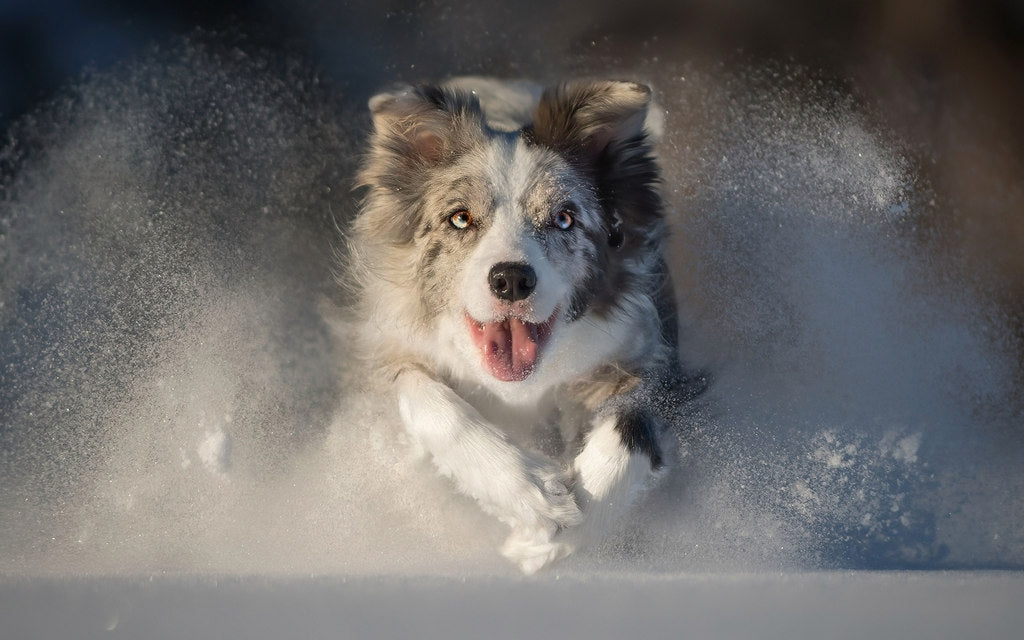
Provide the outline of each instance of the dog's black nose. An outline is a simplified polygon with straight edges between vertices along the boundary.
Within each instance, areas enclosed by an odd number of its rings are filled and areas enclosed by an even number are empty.
[[[537,279],[534,269],[530,265],[519,263],[498,263],[491,268],[488,278],[491,290],[497,298],[511,302],[527,298],[535,288]]]

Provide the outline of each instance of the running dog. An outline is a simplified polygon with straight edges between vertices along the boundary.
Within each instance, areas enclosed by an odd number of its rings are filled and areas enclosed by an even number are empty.
[[[671,463],[681,405],[700,390],[701,378],[685,376],[678,357],[675,299],[662,251],[666,230],[650,131],[657,119],[648,87],[630,82],[601,81],[570,82],[542,89],[533,85],[466,77],[438,85],[394,88],[369,100],[374,132],[358,179],[365,195],[347,237],[346,275],[356,296],[357,348],[394,392],[404,428],[441,473],[485,510],[512,528],[501,552],[529,574],[612,530],[638,494]]]

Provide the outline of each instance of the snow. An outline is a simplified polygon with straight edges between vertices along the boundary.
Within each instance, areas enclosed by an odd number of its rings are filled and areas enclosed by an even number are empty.
[[[1018,638],[1024,617],[1019,604],[1024,593],[1024,581],[1019,574],[985,573],[827,573],[697,575],[661,577],[618,575],[507,580],[427,577],[381,578],[167,577],[140,579],[93,578],[0,583],[0,612],[9,638],[212,638],[232,637],[249,639],[367,637],[472,638],[570,637],[575,638],[758,638],[762,640],[802,638],[899,638],[903,639]]]
[[[947,250],[942,203],[905,145],[840,96],[770,70],[725,71],[671,60],[638,63],[627,74],[652,81],[665,112],[664,185],[676,217],[670,260],[682,303],[685,357],[714,376],[712,388],[690,411],[679,444],[679,466],[611,539],[530,580],[520,577],[496,551],[507,532],[434,474],[404,440],[387,390],[369,388],[329,323],[331,304],[343,296],[334,285],[331,240],[351,210],[350,175],[359,153],[369,87],[348,85],[340,98],[302,59],[260,55],[200,34],[110,72],[93,74],[13,128],[1,160],[15,168],[0,203],[0,608],[4,637],[253,637],[405,635],[440,637],[524,635],[756,637],[1018,637],[1024,587],[1024,457],[1019,330],[991,294],[989,273]]]
[[[215,473],[224,473],[228,471],[230,464],[230,437],[227,432],[222,429],[218,429],[211,431],[207,431],[197,448],[197,454],[208,471]]]

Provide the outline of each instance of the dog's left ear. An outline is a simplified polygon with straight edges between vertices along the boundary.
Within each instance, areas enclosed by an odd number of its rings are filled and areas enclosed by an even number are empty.
[[[609,161],[613,163],[648,154],[650,150],[646,139],[645,124],[651,102],[650,88],[637,83],[618,81],[592,81],[561,84],[546,90],[539,101],[531,133],[535,141],[558,150],[572,159],[586,163]]]

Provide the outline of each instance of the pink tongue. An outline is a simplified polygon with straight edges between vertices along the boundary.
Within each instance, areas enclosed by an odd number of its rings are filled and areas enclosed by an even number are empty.
[[[482,330],[477,327],[474,333],[478,348],[482,351],[484,365],[493,376],[503,381],[521,381],[528,377],[532,372],[537,360],[538,344],[538,325],[525,322],[517,318],[511,317],[504,321],[485,323]]]

